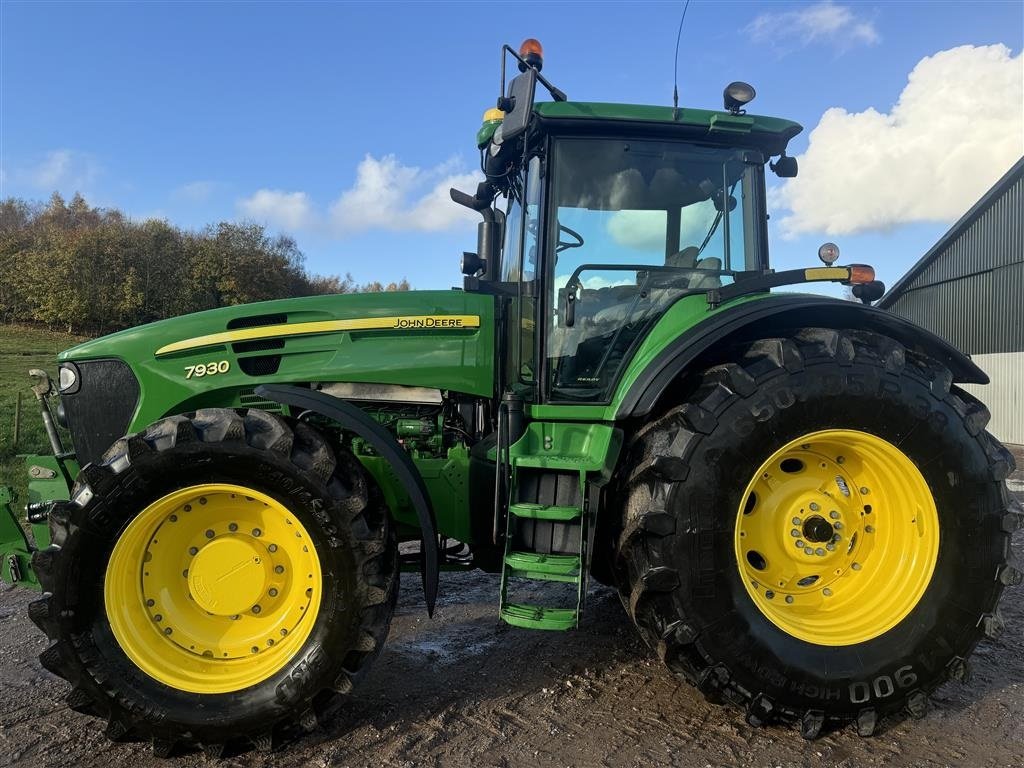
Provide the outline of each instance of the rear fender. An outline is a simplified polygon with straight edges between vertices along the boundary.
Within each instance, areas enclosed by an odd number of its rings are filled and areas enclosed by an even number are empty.
[[[616,412],[616,419],[642,418],[652,413],[674,381],[715,347],[735,341],[769,337],[788,329],[807,327],[868,330],[891,337],[910,349],[928,354],[949,368],[956,383],[988,384],[989,378],[969,357],[933,333],[889,312],[853,302],[823,297],[775,295],[764,300],[749,301],[721,311],[685,332],[669,343],[633,383],[622,398]]]

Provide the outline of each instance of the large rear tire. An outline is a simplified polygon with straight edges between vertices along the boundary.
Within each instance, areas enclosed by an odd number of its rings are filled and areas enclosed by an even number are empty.
[[[967,657],[979,640],[1002,629],[996,606],[1005,585],[1020,583],[1021,573],[1009,562],[1011,534],[1022,522],[1003,482],[1013,467],[1012,456],[985,430],[990,414],[977,400],[952,385],[950,372],[936,361],[881,335],[806,328],[787,338],[763,339],[736,350],[731,362],[713,366],[682,385],[684,403],[638,431],[628,455],[617,563],[621,596],[643,637],[673,671],[697,685],[709,700],[744,706],[750,724],[795,720],[806,739],[853,721],[862,735],[870,735],[883,717],[903,710],[923,717],[930,693],[948,678],[964,678]]]
[[[217,756],[226,748],[270,748],[276,735],[315,728],[317,711],[335,692],[347,693],[381,649],[390,624],[398,588],[397,545],[381,496],[352,454],[332,448],[312,427],[257,410],[209,409],[161,420],[138,434],[119,440],[99,461],[82,469],[70,501],[51,516],[53,545],[35,556],[34,565],[46,594],[30,606],[30,617],[54,641],[40,657],[44,667],[70,682],[69,707],[107,719],[106,735],[115,740],[151,740],[155,754],[165,757],[178,748],[200,746]]]

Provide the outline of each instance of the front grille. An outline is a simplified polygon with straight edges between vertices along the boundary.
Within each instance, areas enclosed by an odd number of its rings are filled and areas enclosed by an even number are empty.
[[[247,388],[239,391],[238,395],[239,399],[239,403],[242,407],[255,408],[266,411],[279,413],[283,411],[282,406],[278,403],[261,397],[255,394],[254,388]]]
[[[276,373],[280,365],[281,355],[263,355],[237,359],[239,367],[246,375],[255,376],[262,376]]]
[[[287,323],[287,315],[283,313],[276,313],[274,314],[268,314],[233,318],[227,322],[227,330],[282,324]]]
[[[232,349],[236,354],[241,353],[282,349],[284,346],[284,339],[261,339],[258,340],[238,342],[232,344]]]
[[[61,396],[78,461],[83,464],[97,460],[115,441],[126,433],[138,403],[140,391],[139,384],[130,367],[121,360],[109,360],[75,361],[79,371],[80,387],[75,393]]]

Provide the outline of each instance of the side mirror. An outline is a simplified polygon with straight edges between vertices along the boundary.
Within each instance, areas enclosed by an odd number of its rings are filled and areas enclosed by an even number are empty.
[[[784,154],[776,161],[768,165],[779,178],[795,178],[798,174],[798,163],[796,158]]]
[[[532,115],[536,85],[538,75],[537,70],[531,67],[510,82],[508,96],[499,99],[498,107],[505,112],[505,116],[495,135],[495,141],[499,136],[502,143],[506,142],[517,137],[525,131]]]
[[[494,220],[485,220],[478,223],[478,246],[476,255],[477,271],[482,271],[484,279],[491,280],[495,279],[498,261],[499,245],[501,237],[501,224]]]

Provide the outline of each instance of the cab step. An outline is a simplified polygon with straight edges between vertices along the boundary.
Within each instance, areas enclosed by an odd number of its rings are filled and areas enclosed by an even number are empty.
[[[582,508],[571,506],[552,506],[526,502],[520,502],[509,505],[509,513],[520,518],[553,521],[570,521],[580,519],[583,514]]]
[[[569,583],[578,583],[581,570],[581,561],[578,555],[560,555],[530,552],[522,552],[512,551],[505,556],[504,561],[509,570],[507,575],[522,578]]]
[[[507,603],[501,607],[500,615],[502,620],[511,625],[523,628],[562,631],[575,628],[578,622],[579,610],[572,608],[550,608],[525,604]]]

